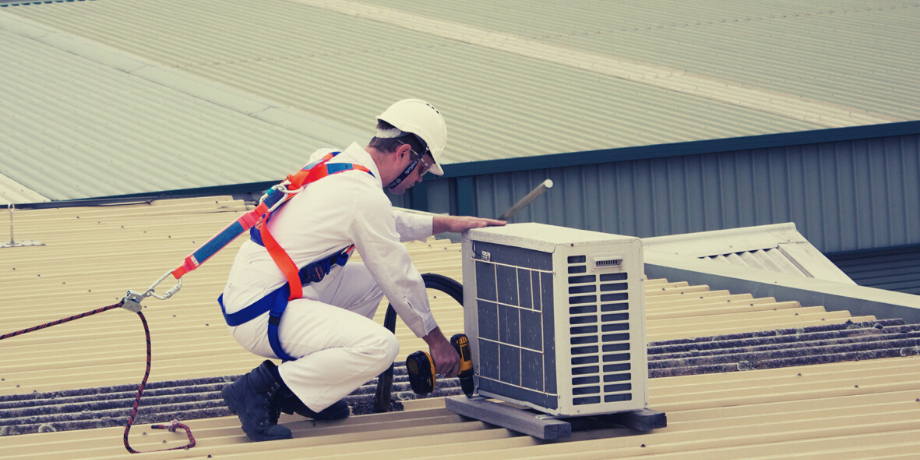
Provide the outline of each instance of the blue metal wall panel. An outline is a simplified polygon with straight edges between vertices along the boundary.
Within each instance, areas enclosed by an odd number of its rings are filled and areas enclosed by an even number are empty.
[[[920,136],[912,135],[626,161],[481,175],[475,177],[476,211],[481,216],[497,216],[546,178],[553,179],[555,187],[511,220],[517,222],[532,221],[644,237],[790,222],[818,248],[826,253],[920,244]]]
[[[828,254],[828,258],[859,285],[914,294],[920,294],[920,246],[902,247],[878,250],[860,251],[848,253]]]

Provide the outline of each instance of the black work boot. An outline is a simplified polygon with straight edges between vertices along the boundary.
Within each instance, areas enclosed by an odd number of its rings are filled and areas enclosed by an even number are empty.
[[[344,399],[339,401],[319,412],[315,412],[307,407],[295,394],[288,389],[281,391],[281,412],[288,414],[296,414],[319,421],[333,421],[347,418],[350,414],[350,408]]]
[[[262,441],[284,439],[292,439],[292,433],[288,428],[277,424],[280,413],[280,383],[276,381],[270,369],[276,365],[267,360],[257,367],[220,391],[231,413],[238,415],[241,421],[243,431],[254,441]]]

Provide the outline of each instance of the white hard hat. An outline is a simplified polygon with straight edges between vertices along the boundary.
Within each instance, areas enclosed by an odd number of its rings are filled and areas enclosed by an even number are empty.
[[[437,176],[443,174],[439,159],[442,152],[446,146],[447,136],[446,124],[443,117],[435,107],[420,99],[404,99],[393,104],[382,114],[377,117],[379,121],[384,121],[403,132],[414,134],[423,140],[435,162],[430,171]]]

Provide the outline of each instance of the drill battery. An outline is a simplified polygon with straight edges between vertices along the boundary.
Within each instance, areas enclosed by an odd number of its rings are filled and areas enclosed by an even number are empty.
[[[423,351],[416,351],[407,357],[406,364],[411,388],[417,394],[422,395],[431,393],[436,388],[436,372],[434,363],[430,355]],[[458,376],[463,393],[471,398],[474,389],[473,382],[473,369],[468,338],[465,334],[456,334],[450,340],[460,358],[460,367]]]

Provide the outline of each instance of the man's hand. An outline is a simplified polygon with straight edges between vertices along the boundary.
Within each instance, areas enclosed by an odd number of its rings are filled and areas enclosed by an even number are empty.
[[[481,228],[489,226],[504,226],[506,221],[468,216],[435,216],[433,219],[433,234],[449,232],[461,233],[473,228]]]
[[[448,378],[456,377],[459,371],[460,361],[459,356],[454,348],[441,332],[438,326],[423,338],[429,346],[429,352],[434,362],[436,373]]]

